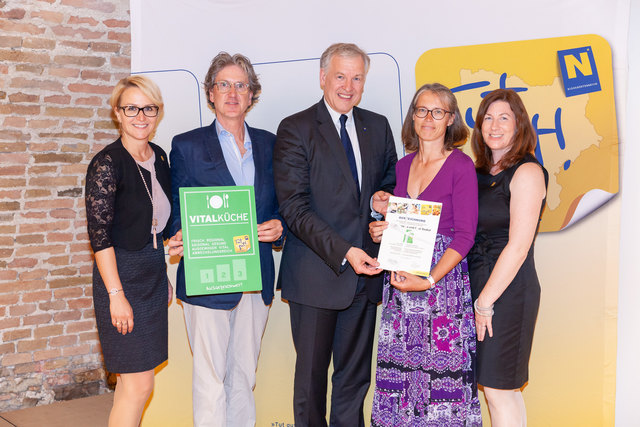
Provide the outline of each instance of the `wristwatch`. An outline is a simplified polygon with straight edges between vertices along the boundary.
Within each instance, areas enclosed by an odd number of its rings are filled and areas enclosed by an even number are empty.
[[[122,288],[116,289],[118,288],[114,288],[110,289],[108,293],[110,294],[108,295],[115,295],[119,292],[123,291],[123,289]]]

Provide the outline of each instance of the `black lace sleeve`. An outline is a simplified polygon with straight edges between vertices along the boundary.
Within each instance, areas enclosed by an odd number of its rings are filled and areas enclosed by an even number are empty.
[[[114,215],[116,184],[116,175],[112,158],[109,154],[98,153],[91,162],[87,171],[85,194],[85,200],[88,231],[90,242],[94,252],[113,246],[111,238],[111,231]]]

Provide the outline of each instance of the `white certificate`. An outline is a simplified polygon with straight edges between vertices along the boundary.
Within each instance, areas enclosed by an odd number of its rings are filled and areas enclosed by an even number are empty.
[[[390,224],[384,231],[378,257],[380,268],[392,271],[406,271],[416,275],[425,276],[429,275],[442,206],[441,203],[390,196],[385,220]]]

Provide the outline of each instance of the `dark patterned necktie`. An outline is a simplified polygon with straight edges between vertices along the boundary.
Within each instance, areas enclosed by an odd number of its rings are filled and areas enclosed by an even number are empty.
[[[355,181],[358,192],[358,196],[360,196],[360,192],[358,176],[354,152],[350,138],[346,128],[347,115],[342,114],[340,117],[340,135],[342,143],[344,148],[354,181]]]

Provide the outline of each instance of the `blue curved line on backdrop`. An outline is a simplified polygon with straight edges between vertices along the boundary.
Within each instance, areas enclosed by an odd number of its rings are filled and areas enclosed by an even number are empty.
[[[130,73],[132,74],[149,74],[158,73],[181,72],[185,72],[192,76],[195,81],[196,85],[196,92],[198,100],[198,107],[199,119],[200,127],[202,127],[202,117],[201,104],[200,87],[200,83],[194,73],[189,70],[185,69],[171,69],[169,70],[162,70],[140,71]]]

